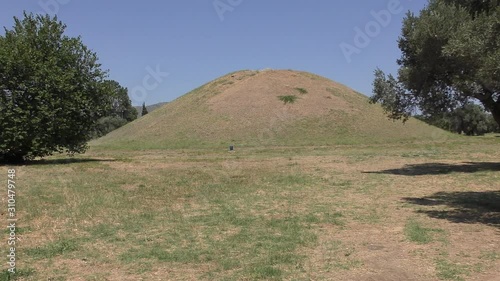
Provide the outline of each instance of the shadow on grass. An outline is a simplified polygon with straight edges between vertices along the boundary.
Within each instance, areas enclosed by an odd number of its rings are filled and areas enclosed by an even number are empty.
[[[439,192],[429,196],[418,198],[402,198],[406,202],[425,207],[417,211],[418,213],[425,214],[432,218],[445,219],[452,222],[459,223],[471,223],[469,224],[479,223],[497,227],[500,227],[500,191],[487,191],[483,192]]]
[[[113,162],[117,160],[111,159],[105,159],[83,158],[61,158],[59,159],[44,159],[29,161],[21,163],[10,164],[0,163],[0,166],[10,166],[14,167],[19,166],[26,166],[47,165],[66,165],[76,163],[100,162]]]
[[[432,163],[416,164],[406,165],[402,168],[377,171],[363,172],[363,173],[386,174],[409,176],[435,175],[455,173],[472,173],[484,171],[500,171],[500,163],[494,162],[464,162],[460,164]]]

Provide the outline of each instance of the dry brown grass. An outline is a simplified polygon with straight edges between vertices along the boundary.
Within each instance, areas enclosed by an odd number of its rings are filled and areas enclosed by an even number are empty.
[[[445,144],[428,143],[408,145],[258,148],[238,149],[235,153],[213,150],[119,151],[94,150],[84,157],[102,161],[58,164],[56,157],[49,164],[18,167],[20,244],[18,268],[35,270],[29,275],[18,280],[204,280],[243,280],[264,279],[289,280],[497,280],[500,263],[500,247],[498,236],[500,225],[499,189],[500,173],[498,138],[467,138]],[[422,243],[412,241],[407,234],[409,222],[417,222],[429,237]]]
[[[95,145],[108,148],[151,149],[174,148],[192,148],[226,146],[230,144],[241,146],[286,145],[316,145],[390,143],[429,140],[439,141],[452,136],[440,130],[413,119],[405,124],[388,120],[379,105],[370,105],[366,97],[341,84],[309,73],[286,70],[271,70],[267,71],[244,71],[232,73],[210,82],[155,111],[95,142]],[[278,97],[290,95],[299,97],[293,104],[285,104]],[[308,92],[303,95],[298,89]]]

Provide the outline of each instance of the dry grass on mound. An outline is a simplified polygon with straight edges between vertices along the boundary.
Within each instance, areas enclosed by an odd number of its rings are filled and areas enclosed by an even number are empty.
[[[241,146],[284,145],[319,145],[389,143],[432,140],[437,141],[454,137],[449,134],[416,120],[411,120],[405,124],[388,120],[379,105],[370,105],[366,97],[342,85],[322,77],[307,73],[288,70],[270,70],[268,71],[244,71],[232,73],[210,82],[196,89],[161,108],[111,133],[92,144],[109,148],[150,149],[173,148],[194,148],[223,146],[233,143]]]

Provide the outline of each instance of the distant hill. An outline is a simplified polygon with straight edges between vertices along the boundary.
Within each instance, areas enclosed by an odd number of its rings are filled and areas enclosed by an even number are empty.
[[[453,137],[451,134],[412,118],[405,124],[389,120],[379,105],[369,104],[367,97],[345,86],[320,76],[305,72],[286,70],[267,70],[265,71],[241,71],[229,74],[208,83],[175,100],[94,142],[93,145],[131,149],[179,148],[218,147],[233,144],[237,146],[284,146],[391,143],[436,140]]]
[[[150,113],[155,110],[161,107],[166,104],[168,104],[168,102],[160,102],[155,104],[146,106],[148,113]],[[142,105],[140,106],[134,106],[134,107],[138,112],[138,117],[141,117],[142,111]]]

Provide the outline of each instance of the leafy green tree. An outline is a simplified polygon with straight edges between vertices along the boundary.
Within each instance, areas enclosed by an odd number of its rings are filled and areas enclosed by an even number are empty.
[[[500,125],[497,123],[495,121],[492,115],[490,114],[488,114],[487,120],[488,128],[488,132],[496,133],[500,133]]]
[[[492,115],[486,112],[483,107],[477,104],[469,103],[450,112],[437,116],[436,115],[432,116],[419,115],[415,117],[425,122],[440,128],[453,132],[461,134],[465,134],[470,136],[475,135],[483,135],[487,133],[497,132],[499,127],[497,123],[493,119]]]
[[[5,35],[0,37],[0,161],[19,162],[49,155],[55,152],[82,153],[86,150],[88,141],[96,121],[105,114],[110,105],[104,81],[107,73],[101,69],[97,55],[83,44],[80,37],[75,38],[64,35],[66,26],[55,17],[28,14],[24,13],[24,19],[14,18],[15,24],[11,30],[5,29]]]
[[[136,119],[137,119],[138,113],[136,109],[132,105],[131,101],[129,97],[127,88],[122,87],[119,83],[113,80],[104,80],[104,85],[109,94],[111,108],[106,112],[106,116],[116,116],[125,119],[128,123]]]
[[[489,127],[488,124],[488,119],[486,114],[482,108],[478,105],[474,104],[468,104],[463,107],[455,110],[453,123],[456,133],[463,133],[469,136],[476,135],[483,135],[488,132]]]
[[[445,0],[446,3],[466,8],[471,15],[474,16],[481,13],[489,13],[495,9],[500,3],[500,1],[498,0]]]
[[[117,116],[105,116],[107,117],[100,118],[97,122],[95,129],[93,138],[97,138],[103,136],[123,126],[128,123],[127,120]]]
[[[128,90],[120,85],[119,83],[113,80],[105,80],[103,84],[111,105],[105,112],[105,116],[99,119],[92,134],[92,138],[97,138],[105,135],[136,119],[138,114],[137,110],[132,105],[128,94]]]
[[[148,111],[145,105],[145,103],[143,103],[142,108],[142,112],[141,116],[143,116],[149,113],[148,112]]]
[[[428,6],[417,16],[409,12],[403,22],[402,34],[399,40],[399,46],[403,56],[397,61],[400,66],[397,78],[386,74],[380,69],[375,70],[374,94],[371,98],[371,103],[380,103],[388,113],[390,118],[407,120],[414,112],[421,111],[425,115],[437,115],[452,111],[474,100],[479,101],[492,115],[495,121],[500,125],[500,5],[498,0],[430,0]]]

